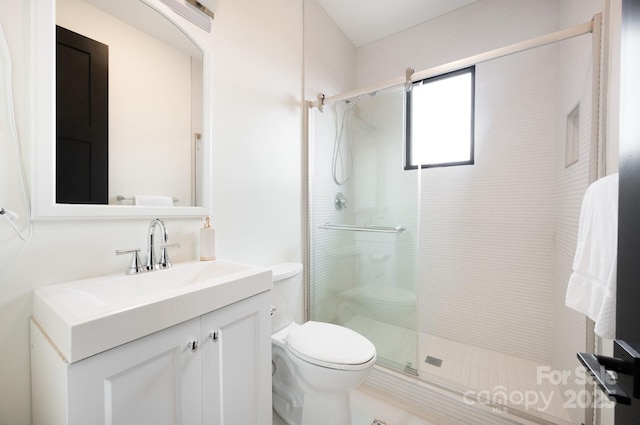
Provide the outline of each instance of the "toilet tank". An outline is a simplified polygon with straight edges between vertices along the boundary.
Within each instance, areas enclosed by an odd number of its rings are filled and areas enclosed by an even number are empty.
[[[274,313],[271,319],[272,323],[272,332],[278,331],[294,321],[300,299],[303,282],[303,265],[299,263],[282,263],[270,267],[273,274],[272,304],[275,309]]]

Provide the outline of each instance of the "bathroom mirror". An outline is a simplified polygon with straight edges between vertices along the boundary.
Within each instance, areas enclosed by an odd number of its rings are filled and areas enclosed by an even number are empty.
[[[207,33],[170,9],[162,0],[39,0],[32,3],[35,10],[35,103],[37,108],[35,133],[37,142],[35,154],[33,208],[35,218],[76,217],[104,217],[205,216],[210,208],[209,194],[211,138],[210,105],[210,43]],[[109,53],[108,84],[108,197],[99,204],[56,202],[56,167],[64,153],[57,148],[56,123],[56,56],[56,25],[108,46]],[[142,199],[141,195],[161,196],[173,200],[168,206],[158,206],[153,198],[150,204],[134,205],[133,198]],[[66,163],[72,163],[77,160],[72,156]]]

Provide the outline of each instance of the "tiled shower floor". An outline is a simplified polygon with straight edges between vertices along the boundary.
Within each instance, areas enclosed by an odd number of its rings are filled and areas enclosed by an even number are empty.
[[[381,322],[356,316],[348,322],[347,326],[367,336],[376,346],[379,358],[391,359],[395,364],[405,364],[410,361],[423,380],[437,383],[447,387],[454,387],[459,391],[473,395],[485,396],[489,393],[493,398],[497,394],[506,394],[508,398],[506,408],[523,411],[532,416],[545,419],[554,423],[569,423],[570,417],[564,406],[561,390],[544,379],[538,379],[537,368],[546,366],[530,360],[423,333],[417,339],[413,331]],[[441,361],[440,366],[431,365],[425,361],[428,356]],[[414,365],[416,357],[416,348],[419,348],[418,365]]]
[[[551,369],[547,366],[531,360],[427,334],[420,333],[420,374],[439,382],[453,384],[457,387],[466,388],[468,392],[481,395],[502,393],[507,395],[509,401],[507,407],[525,411],[531,415],[556,422],[571,420],[570,416],[564,406],[565,402],[560,388],[550,383],[549,379],[543,378]],[[425,362],[427,356],[442,360],[442,364],[438,367]]]

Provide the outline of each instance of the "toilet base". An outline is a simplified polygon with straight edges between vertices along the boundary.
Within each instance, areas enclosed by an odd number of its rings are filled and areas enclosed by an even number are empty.
[[[277,414],[289,425],[351,425],[350,393],[313,395],[309,394],[305,394],[302,404],[291,403],[295,398],[292,393],[285,394],[274,387],[273,398],[273,407]]]
[[[300,425],[302,417],[302,409],[304,398],[304,393],[297,384],[285,359],[281,357],[280,352],[274,350],[273,355],[273,362],[275,369],[272,379],[272,398],[273,408],[280,417],[289,425]]]
[[[315,389],[308,388],[301,376],[296,371],[294,364],[281,349],[274,347],[272,358],[275,366],[272,382],[273,407],[277,414],[289,425],[351,425],[350,392],[353,385],[347,385],[343,391],[319,391]],[[325,378],[329,381],[335,381],[335,376],[330,372],[339,373],[325,368],[324,373],[329,373]],[[359,381],[363,380],[367,373],[364,373]]]
[[[304,401],[304,407],[302,413],[302,421],[300,425],[324,425],[328,424],[343,425],[351,425],[350,392],[345,393],[316,395],[306,394]]]

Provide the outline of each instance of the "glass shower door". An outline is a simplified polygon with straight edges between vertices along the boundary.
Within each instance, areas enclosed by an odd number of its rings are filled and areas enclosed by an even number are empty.
[[[311,270],[310,319],[343,325],[364,335],[376,345],[379,363],[415,374],[417,353],[417,315],[416,308],[418,223],[420,170],[404,170],[403,160],[404,122],[404,91],[400,88],[365,95],[324,107],[324,112],[312,109],[310,120],[310,176]]]

